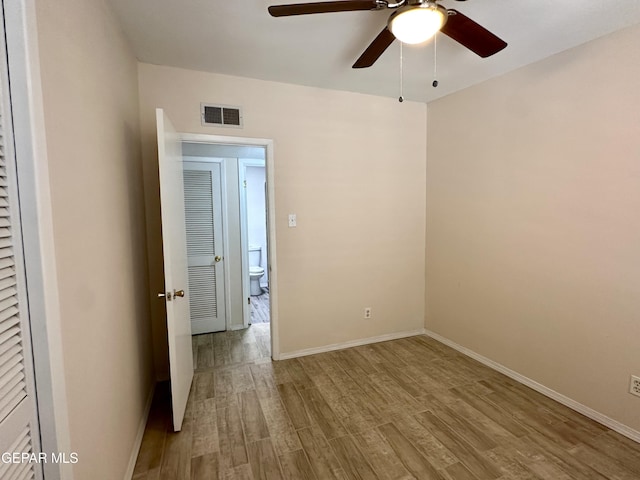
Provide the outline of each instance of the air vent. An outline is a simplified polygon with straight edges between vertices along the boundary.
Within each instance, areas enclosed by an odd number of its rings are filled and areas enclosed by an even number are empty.
[[[227,105],[206,104],[202,103],[201,106],[201,113],[202,125],[207,126],[220,126],[242,128],[242,112],[240,107]]]

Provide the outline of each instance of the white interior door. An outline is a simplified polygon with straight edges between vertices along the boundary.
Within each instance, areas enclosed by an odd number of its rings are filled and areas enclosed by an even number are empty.
[[[185,161],[183,165],[187,240],[187,245],[191,322],[192,334],[201,334],[226,330],[225,279],[225,264],[223,252],[222,187],[221,162],[199,162]]]
[[[177,133],[161,108],[156,110],[162,230],[165,284],[164,298],[166,305],[173,421],[175,432],[181,429],[194,372],[192,351],[187,262],[182,155],[181,142]]]

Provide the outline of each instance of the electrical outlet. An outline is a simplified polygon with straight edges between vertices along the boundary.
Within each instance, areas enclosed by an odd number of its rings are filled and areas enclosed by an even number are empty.
[[[632,375],[631,377],[630,384],[629,393],[640,397],[640,377]]]
[[[372,314],[371,308],[370,307],[366,307],[364,310],[364,318],[366,319],[370,319]]]

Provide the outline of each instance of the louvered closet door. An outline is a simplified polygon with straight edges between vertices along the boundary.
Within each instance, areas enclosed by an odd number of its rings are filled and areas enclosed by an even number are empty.
[[[5,454],[0,463],[0,479],[24,480],[42,478],[41,466],[36,462],[22,462],[7,458],[6,454],[39,453],[39,435],[36,409],[32,359],[21,243],[16,174],[10,108],[10,100],[5,52],[4,19],[0,18],[0,49],[2,53],[0,61],[1,78],[0,85],[0,452]]]
[[[192,334],[199,334],[226,330],[225,287],[222,224],[222,199],[221,164],[184,161],[184,181],[188,266]]]

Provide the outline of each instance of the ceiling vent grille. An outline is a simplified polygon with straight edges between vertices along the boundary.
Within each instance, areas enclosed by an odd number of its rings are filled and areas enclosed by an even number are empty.
[[[242,128],[243,124],[242,108],[236,106],[213,104],[209,104],[201,103],[201,118],[203,126],[218,126]]]

